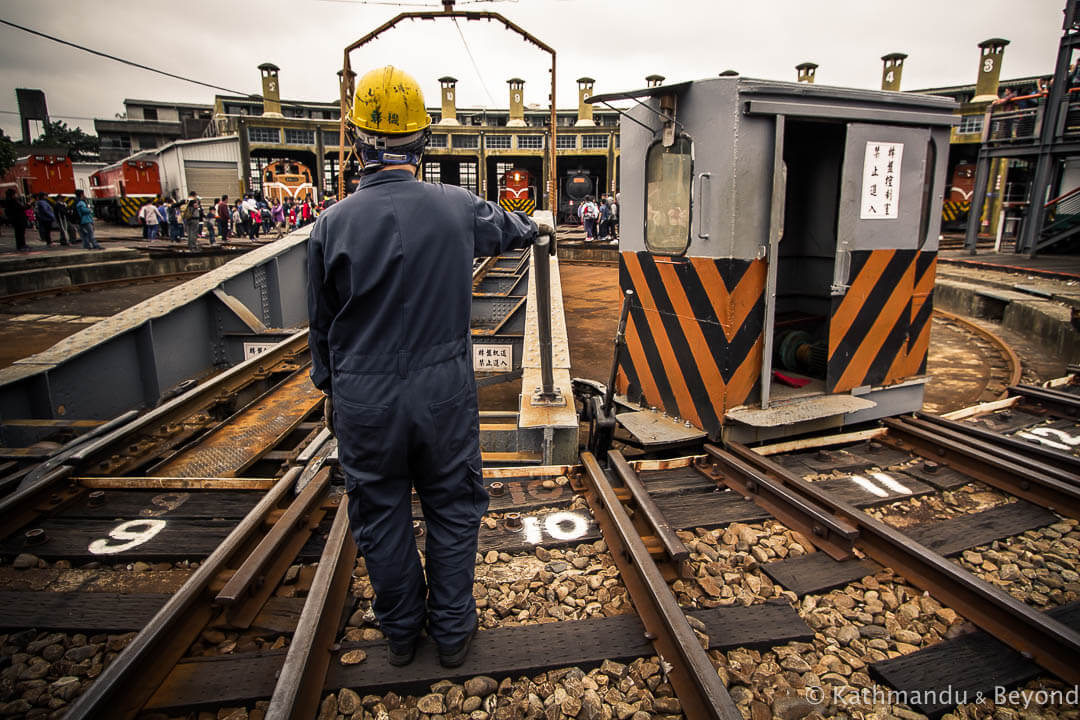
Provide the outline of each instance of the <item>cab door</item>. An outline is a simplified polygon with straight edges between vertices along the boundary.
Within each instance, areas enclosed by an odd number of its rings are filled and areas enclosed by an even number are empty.
[[[919,251],[928,238],[930,209],[935,203],[936,152],[930,129],[850,122],[847,126],[837,222],[837,236],[828,337],[827,391],[844,392],[894,383],[907,374],[907,349],[910,343]]]

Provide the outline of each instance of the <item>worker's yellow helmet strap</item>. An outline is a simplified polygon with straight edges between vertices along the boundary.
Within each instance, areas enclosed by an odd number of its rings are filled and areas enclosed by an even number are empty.
[[[379,135],[411,135],[429,127],[432,121],[426,110],[423,95],[419,85],[414,78],[400,69],[392,66],[384,66],[370,71],[361,77],[357,85],[349,120],[358,130]]]

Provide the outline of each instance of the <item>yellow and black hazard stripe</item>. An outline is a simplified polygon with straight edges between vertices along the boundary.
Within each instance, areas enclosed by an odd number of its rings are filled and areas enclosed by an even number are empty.
[[[763,340],[765,267],[764,260],[658,257],[646,252],[622,252],[620,258],[620,288],[634,290],[626,331],[627,352],[621,356],[616,388],[634,402],[661,408],[666,414],[687,420],[714,436],[718,436],[727,409],[745,402],[759,386]]]
[[[123,197],[118,200],[118,221],[128,225],[136,225],[138,212],[143,204],[148,201],[146,197]]]
[[[884,249],[853,252],[847,292],[843,297],[834,299],[829,326],[829,349],[827,389],[832,392],[845,392],[860,386],[889,384],[924,371],[929,337],[929,314],[932,308],[931,296],[936,265],[936,253],[911,250]]]
[[[500,206],[509,211],[522,211],[528,214],[532,214],[535,210],[535,201],[529,197],[516,198],[508,197],[504,197],[499,200]]]
[[[942,208],[942,217],[945,222],[954,222],[965,219],[970,208],[970,201],[944,201]]]

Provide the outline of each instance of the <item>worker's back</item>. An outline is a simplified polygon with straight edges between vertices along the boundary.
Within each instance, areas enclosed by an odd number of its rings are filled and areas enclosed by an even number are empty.
[[[330,370],[363,373],[407,373],[408,368],[434,363],[466,351],[470,320],[472,259],[476,256],[495,255],[528,241],[533,235],[532,225],[523,217],[511,215],[459,187],[420,183],[406,170],[387,170],[365,177],[358,191],[321,215],[311,236],[309,292],[321,297],[320,316],[312,322],[312,333],[325,335],[328,356],[333,368],[313,368],[313,378],[321,388]]]

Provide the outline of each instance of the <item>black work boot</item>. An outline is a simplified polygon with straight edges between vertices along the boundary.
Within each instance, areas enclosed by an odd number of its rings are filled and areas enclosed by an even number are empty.
[[[448,648],[440,645],[438,648],[438,654],[440,665],[446,668],[456,668],[463,664],[468,654],[473,638],[478,630],[478,625],[474,625],[474,627],[465,638],[462,642],[457,645]]]
[[[417,646],[419,642],[419,636],[415,636],[411,640],[403,642],[397,642],[387,639],[387,654],[388,662],[393,666],[403,666],[408,664],[413,660]]]

